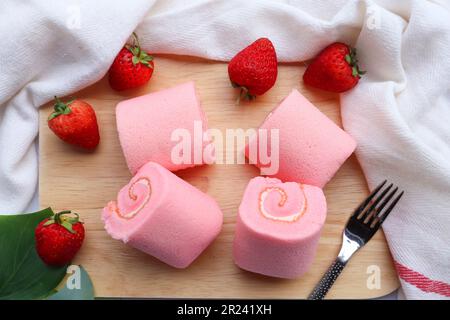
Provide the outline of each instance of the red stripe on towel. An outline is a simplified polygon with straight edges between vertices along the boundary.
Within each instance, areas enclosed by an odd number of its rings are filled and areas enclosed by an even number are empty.
[[[412,270],[405,266],[395,261],[394,261],[397,271],[401,279],[415,286],[421,290],[425,292],[432,293],[436,293],[450,298],[450,284],[441,281],[433,280],[416,271]]]

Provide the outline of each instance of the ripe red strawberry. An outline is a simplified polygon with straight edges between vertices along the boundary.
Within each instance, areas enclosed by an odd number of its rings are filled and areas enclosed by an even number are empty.
[[[352,48],[345,44],[337,42],[326,47],[311,63],[307,68],[303,76],[304,83],[313,87],[333,92],[344,92],[354,87],[365,72],[360,70],[357,63],[356,53],[356,49]]]
[[[135,88],[145,84],[149,81],[153,73],[154,67],[153,57],[143,50],[141,48],[136,34],[133,33],[134,42],[133,45],[127,45],[123,48],[121,50],[115,59],[109,71],[109,81],[110,85],[114,90],[119,91]]]
[[[75,213],[69,216],[72,211],[62,211],[49,218],[45,219],[39,223],[35,230],[36,250],[41,259],[47,264],[53,266],[62,266],[70,262],[81,247],[85,236],[85,232],[83,224],[79,220],[79,216]]]
[[[233,87],[238,87],[241,89],[239,98],[243,97],[244,98],[250,100],[268,91],[275,83],[277,76],[277,56],[272,42],[266,38],[260,38],[238,53],[228,64],[228,69],[229,77],[232,83]]]
[[[100,136],[95,112],[91,105],[83,101],[75,99],[66,103],[62,102],[59,98],[55,97],[54,112],[48,117],[48,126],[59,138],[68,143],[87,149],[94,149],[99,144]]]

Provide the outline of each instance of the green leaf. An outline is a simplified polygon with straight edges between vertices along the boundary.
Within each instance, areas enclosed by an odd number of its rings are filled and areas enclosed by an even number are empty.
[[[56,268],[47,266],[39,257],[35,249],[35,244],[34,231],[39,222],[53,215],[53,211],[49,208],[35,213],[14,215],[4,215],[0,216],[0,300],[11,299],[38,299],[48,296],[64,277],[66,273],[66,266]]]
[[[134,66],[135,65],[139,63],[139,58],[137,56],[133,56],[132,58],[132,62]]]
[[[94,292],[92,283],[89,276],[83,267],[74,265],[68,268],[69,275],[65,279],[63,288],[47,298],[47,300],[94,300]]]

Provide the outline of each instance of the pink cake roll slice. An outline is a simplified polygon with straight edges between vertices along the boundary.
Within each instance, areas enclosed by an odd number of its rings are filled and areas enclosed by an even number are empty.
[[[314,259],[322,227],[325,223],[327,207],[323,191],[318,187],[291,182],[283,183],[275,178],[256,177],[249,182],[239,209],[233,247],[234,262],[241,268],[253,272],[269,276],[289,279],[296,278],[308,271]]]
[[[132,174],[136,173],[139,168],[149,161],[156,162],[168,169],[174,171],[198,165],[209,164],[214,161],[213,149],[208,152],[203,151],[209,145],[213,146],[207,133],[207,119],[201,107],[195,88],[194,82],[188,82],[183,84],[170,88],[120,102],[116,108],[116,119],[120,142],[128,166]],[[181,149],[186,145],[183,150],[176,149],[177,144]]]
[[[352,154],[356,146],[355,140],[320,111],[295,89],[267,116],[260,128],[267,133],[267,140],[260,132],[251,139],[247,145],[245,152],[250,161],[261,169],[261,173],[265,174],[265,169],[271,166],[279,168],[277,172],[267,174],[285,181],[294,181],[317,186],[323,188],[335,174],[348,157]],[[268,164],[261,160],[261,143],[267,143],[267,150],[273,151],[276,146],[271,146],[271,129],[278,129],[279,139],[279,158],[271,161],[278,161],[278,165]]]
[[[222,225],[223,215],[217,203],[213,198],[197,189],[158,164],[149,162],[140,169],[127,185],[120,190],[116,201],[110,201],[103,210],[102,217],[106,230],[111,237],[149,254],[170,265],[177,268],[185,268],[191,264],[219,234]]]

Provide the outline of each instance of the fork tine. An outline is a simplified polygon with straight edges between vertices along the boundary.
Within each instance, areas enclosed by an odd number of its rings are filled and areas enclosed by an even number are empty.
[[[376,226],[376,229],[378,229],[386,218],[387,216],[397,203],[403,195],[404,191],[401,192],[392,202],[388,209],[384,212],[382,211],[383,209],[389,202],[396,192],[397,192],[398,188],[395,188],[386,198],[380,206],[376,209],[377,215],[373,217],[372,222],[371,220],[370,227],[372,228]]]
[[[365,223],[369,222],[365,220],[367,220],[370,218],[376,207],[385,196],[390,189],[392,188],[393,184],[391,183],[388,187],[384,189],[380,195],[375,199],[370,207],[364,213],[361,218],[362,220],[363,218],[364,223]]]
[[[381,204],[376,210],[378,218],[379,216],[380,218],[381,213],[384,208],[389,202],[398,190],[398,187],[397,187],[392,191],[391,191],[387,197],[384,200]]]
[[[390,205],[386,211],[379,214],[378,217],[380,219],[379,224],[380,225],[382,224],[389,214],[391,212],[398,202],[403,195],[404,193],[404,191],[402,191],[393,201]]]
[[[352,216],[359,215],[370,202],[382,187],[386,184],[387,180],[385,180],[377,186],[372,192],[360,205],[354,212]]]

